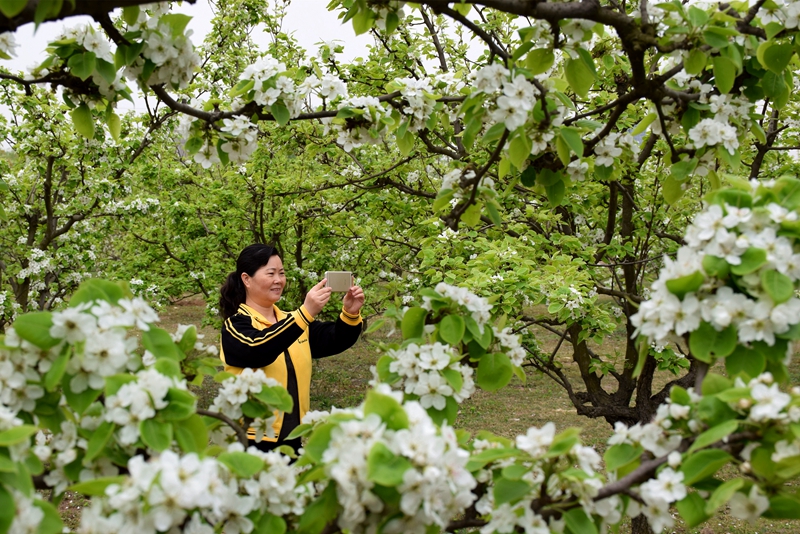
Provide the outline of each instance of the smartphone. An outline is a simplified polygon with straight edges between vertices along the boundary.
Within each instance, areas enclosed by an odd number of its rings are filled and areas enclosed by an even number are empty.
[[[324,274],[327,280],[326,287],[331,287],[333,292],[347,292],[353,284],[353,276],[351,271],[328,271]]]

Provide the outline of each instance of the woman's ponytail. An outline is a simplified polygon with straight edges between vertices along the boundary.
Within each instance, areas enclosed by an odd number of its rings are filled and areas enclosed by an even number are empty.
[[[244,284],[241,278],[241,273],[233,270],[228,276],[220,290],[220,295],[219,306],[220,312],[224,321],[236,313],[240,305],[246,301],[246,293]]]

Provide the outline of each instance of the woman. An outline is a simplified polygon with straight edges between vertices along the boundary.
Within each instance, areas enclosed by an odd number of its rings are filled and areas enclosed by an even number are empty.
[[[314,321],[332,295],[324,279],[309,291],[302,306],[298,309],[287,313],[276,306],[286,285],[286,278],[281,258],[273,247],[255,243],[245,248],[237,258],[237,270],[229,274],[221,289],[220,306],[223,321],[220,356],[227,371],[238,374],[245,368],[262,368],[266,375],[282,383],[294,400],[293,412],[279,414],[273,426],[276,438],[265,438],[256,444],[254,429],[248,429],[248,436],[259,449],[267,451],[284,444],[292,446],[297,451],[300,446],[300,439],[286,440],[291,431],[299,425],[302,418],[309,409],[312,358],[320,358],[340,353],[352,346],[360,335],[362,324],[360,312],[365,300],[363,289],[355,285],[344,295],[342,312],[335,322]]]

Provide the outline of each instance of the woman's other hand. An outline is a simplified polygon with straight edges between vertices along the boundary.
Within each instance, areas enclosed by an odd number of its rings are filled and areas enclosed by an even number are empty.
[[[318,315],[330,298],[332,292],[331,288],[325,286],[327,279],[324,279],[308,291],[304,302],[304,306],[309,313],[313,316]],[[363,302],[363,295],[362,297],[362,304]]]
[[[343,307],[345,312],[351,315],[358,315],[365,301],[365,297],[363,289],[358,286],[352,286],[345,295],[343,301]]]

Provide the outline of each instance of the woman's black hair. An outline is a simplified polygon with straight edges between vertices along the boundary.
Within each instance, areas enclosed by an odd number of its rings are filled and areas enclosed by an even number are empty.
[[[246,290],[241,277],[242,273],[253,276],[258,269],[267,264],[272,256],[280,256],[276,248],[262,244],[252,244],[243,249],[239,255],[237,261],[236,270],[230,273],[220,289],[219,309],[224,321],[237,312],[239,305],[246,301]]]

